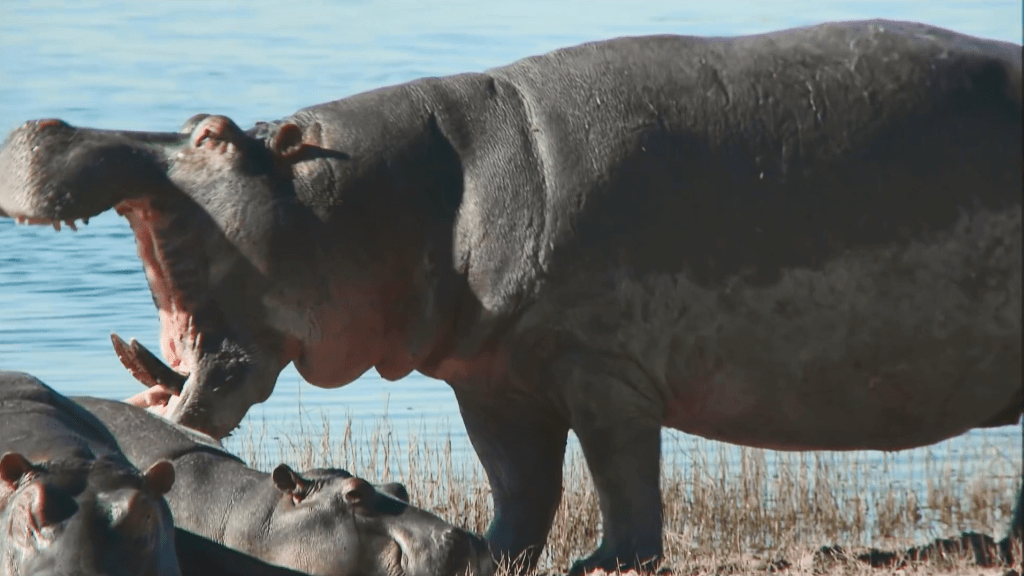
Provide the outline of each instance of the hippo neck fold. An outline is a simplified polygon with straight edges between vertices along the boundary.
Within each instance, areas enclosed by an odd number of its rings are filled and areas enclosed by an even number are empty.
[[[253,554],[259,552],[253,547],[260,542],[257,532],[268,525],[281,496],[267,474],[249,468],[236,459],[206,451],[194,451],[183,455],[174,461],[181,483],[168,497],[180,523],[191,526],[205,526],[201,533],[218,536],[218,540],[231,547]],[[206,493],[206,497],[198,498],[194,495]]]
[[[319,149],[336,151],[334,155],[311,152],[313,160],[295,163],[296,198],[318,221],[309,244],[318,248],[300,274],[316,273],[307,284],[322,282],[325,267],[335,266],[335,281],[305,327],[300,358],[294,362],[303,378],[317,386],[345,385],[373,366],[385,379],[396,380],[415,370],[428,371],[440,361],[454,356],[472,357],[480,353],[489,335],[481,332],[479,319],[488,314],[470,281],[467,223],[477,218],[464,196],[466,185],[478,189],[481,183],[466,183],[465,167],[474,162],[464,130],[470,128],[457,105],[458,91],[483,90],[479,74],[451,79],[421,80],[364,94],[302,110],[286,121],[298,123]],[[345,192],[343,197],[324,198],[324,189]],[[353,262],[358,262],[363,274],[352,273]]]

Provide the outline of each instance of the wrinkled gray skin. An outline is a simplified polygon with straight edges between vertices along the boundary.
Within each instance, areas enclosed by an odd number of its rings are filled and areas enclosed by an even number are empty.
[[[111,434],[86,411],[30,375],[16,372],[0,372],[0,576],[179,576],[172,516],[162,496],[174,481],[174,468],[169,462],[154,460],[143,475],[124,458]]]
[[[493,551],[534,560],[544,544],[560,495],[562,461],[568,429],[578,436],[599,494],[604,540],[574,571],[637,565],[661,557],[660,430],[662,426],[732,443],[781,449],[900,449],[930,444],[977,427],[1015,423],[1021,416],[1021,47],[916,24],[876,21],[832,24],[739,38],[629,37],[564,49],[482,73],[424,79],[315,106],[244,132],[224,116],[195,116],[177,134],[83,130],[55,120],[30,122],[12,133],[0,153],[0,211],[33,223],[72,221],[115,208],[130,221],[161,318],[164,367],[136,344],[118,348],[125,365],[151,389],[132,400],[219,438],[236,426],[251,405],[269,397],[280,370],[291,361],[314,386],[344,386],[372,367],[391,380],[415,370],[450,383],[491,484],[496,515],[487,535]]]
[[[298,474],[282,463],[271,475],[251,469],[210,437],[179,427],[138,407],[121,402],[77,396],[75,400],[103,422],[135,465],[143,467],[164,459],[173,463],[178,479],[166,497],[178,526],[274,564],[300,570],[314,576],[454,576],[471,572],[479,576],[492,574],[493,564],[485,542],[408,503],[408,493],[402,484],[390,484],[377,488],[341,469],[317,469]]]
[[[175,541],[179,563],[183,576],[310,576],[304,573],[266,563],[251,556],[227,547],[222,544],[181,528],[175,528]]]

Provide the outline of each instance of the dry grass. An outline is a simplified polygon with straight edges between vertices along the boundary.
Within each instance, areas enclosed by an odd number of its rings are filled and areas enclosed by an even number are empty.
[[[663,462],[663,479],[666,566],[676,575],[779,573],[792,574],[992,574],[1006,574],[1006,568],[983,568],[967,555],[947,554],[877,570],[853,557],[869,548],[898,550],[971,531],[1004,536],[1020,483],[1020,455],[1012,447],[983,445],[959,450],[926,449],[893,454],[874,452],[816,453],[786,453],[735,447],[688,437],[671,436],[680,447],[668,441],[663,452],[680,456]],[[491,516],[490,492],[484,475],[475,458],[453,458],[451,438],[422,428],[397,434],[388,418],[377,421],[370,430],[355,430],[350,418],[342,431],[332,430],[326,417],[322,421],[271,432],[266,421],[248,427],[227,441],[227,446],[256,468],[268,470],[281,461],[300,468],[339,466],[374,482],[399,481],[408,487],[412,502],[472,531],[484,532]],[[563,497],[538,573],[564,572],[573,560],[593,550],[600,537],[600,519],[595,492],[577,445],[571,444],[567,454]],[[848,552],[821,553],[822,544],[839,544]]]

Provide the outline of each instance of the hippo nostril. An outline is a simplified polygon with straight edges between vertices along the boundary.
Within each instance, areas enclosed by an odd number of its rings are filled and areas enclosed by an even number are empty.
[[[59,491],[49,490],[45,485],[37,484],[32,486],[25,492],[29,500],[28,512],[31,516],[31,520],[36,529],[39,529],[59,523],[71,517],[77,510],[77,503],[68,495]]]
[[[70,125],[59,119],[52,118],[48,119],[41,119],[36,121],[36,126],[37,130],[42,130],[47,129],[51,127],[66,128],[70,128]]]
[[[192,139],[191,137],[192,146],[197,148],[204,144],[211,148],[215,148],[222,144],[236,145],[242,136],[241,130],[229,118],[218,115],[207,115],[199,114],[187,120],[181,131],[184,133],[186,128],[191,128]]]
[[[210,114],[200,113],[193,116],[186,120],[179,132],[183,134],[191,134],[197,125],[210,116]]]

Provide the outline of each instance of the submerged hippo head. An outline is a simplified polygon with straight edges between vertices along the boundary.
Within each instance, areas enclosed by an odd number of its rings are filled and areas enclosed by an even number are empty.
[[[244,547],[247,541],[252,548],[249,552],[270,562],[319,576],[451,576],[467,574],[488,575],[493,572],[492,560],[486,544],[479,538],[409,504],[407,491],[400,483],[377,487],[340,469],[315,469],[298,474],[286,465],[279,465],[271,475],[276,501],[268,523],[259,535],[237,543]]]
[[[86,576],[179,576],[179,570],[174,547],[173,524],[170,512],[162,496],[169,490],[174,479],[173,466],[167,462],[157,463],[141,476],[132,468],[104,459],[58,463],[33,463],[19,453],[9,452],[0,457],[0,573],[9,575]]]
[[[138,345],[122,345],[117,352],[130,371],[151,390],[132,400],[177,422],[221,439],[236,427],[251,406],[268,398],[282,369],[292,361],[307,380],[318,385],[341,385],[356,379],[395,347],[386,344],[386,315],[397,314],[396,289],[379,289],[400,255],[379,238],[414,234],[422,219],[384,217],[403,187],[423,187],[425,179],[387,169],[376,144],[359,159],[319,145],[326,138],[315,118],[264,124],[245,132],[224,116],[198,115],[187,121],[179,133],[122,132],[77,128],[58,120],[31,121],[11,132],[0,151],[0,214],[21,222],[70,226],[112,208],[130,222],[161,323],[161,349],[169,368]],[[345,181],[345,197],[339,198],[339,181]],[[413,370],[403,364],[396,376]],[[416,163],[430,164],[428,153]],[[395,225],[405,232],[390,234]]]

